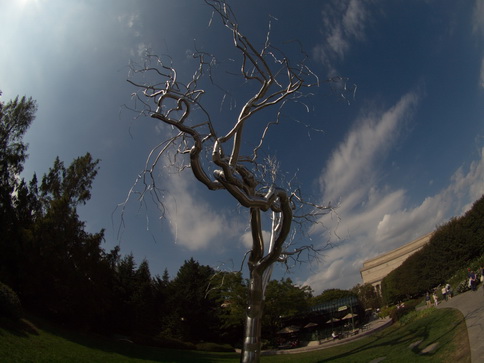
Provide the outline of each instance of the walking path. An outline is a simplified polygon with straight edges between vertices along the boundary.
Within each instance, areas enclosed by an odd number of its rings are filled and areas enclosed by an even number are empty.
[[[467,291],[439,304],[437,308],[454,308],[460,310],[464,316],[468,332],[471,353],[471,363],[480,363],[484,362],[484,287],[480,286],[476,291]]]

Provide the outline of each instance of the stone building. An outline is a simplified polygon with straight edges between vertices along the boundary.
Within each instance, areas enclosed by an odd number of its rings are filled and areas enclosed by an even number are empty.
[[[432,232],[389,252],[384,253],[374,258],[368,260],[363,263],[363,267],[360,271],[362,279],[364,284],[368,283],[373,285],[378,293],[381,294],[381,280],[392,271],[398,267],[410,256],[422,248],[430,239],[433,233]]]

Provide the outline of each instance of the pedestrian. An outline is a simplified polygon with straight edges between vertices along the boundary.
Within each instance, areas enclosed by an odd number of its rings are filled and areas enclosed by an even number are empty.
[[[426,294],[425,299],[427,307],[431,307],[431,300],[429,292],[427,290]]]
[[[476,273],[472,270],[471,269],[469,276],[469,287],[470,287],[472,291],[476,291],[477,282],[477,278]]]
[[[448,282],[445,287],[446,287],[447,294],[445,295],[450,299],[451,299],[453,294],[452,291],[451,286]]]
[[[447,300],[447,290],[445,286],[445,284],[441,289],[442,296],[442,300],[448,301]]]
[[[439,306],[438,305],[438,297],[436,291],[434,290],[433,294],[433,298],[435,307]]]

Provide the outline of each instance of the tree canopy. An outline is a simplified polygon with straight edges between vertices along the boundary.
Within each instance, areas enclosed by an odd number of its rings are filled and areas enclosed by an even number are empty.
[[[394,302],[408,297],[421,295],[438,285],[445,282],[461,269],[484,254],[484,226],[482,222],[484,218],[484,195],[475,202],[470,210],[460,217],[455,217],[437,228],[427,244],[419,251],[412,255],[388,275],[382,280],[382,291],[384,300],[388,303]]]

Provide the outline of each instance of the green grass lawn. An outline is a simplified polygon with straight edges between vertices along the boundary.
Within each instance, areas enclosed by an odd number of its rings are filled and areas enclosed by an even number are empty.
[[[415,314],[405,325],[394,325],[369,337],[340,346],[306,353],[263,356],[261,362],[369,362],[374,359],[385,357],[385,362],[470,362],[470,348],[464,318],[459,311],[452,309],[429,309]],[[26,321],[14,324],[0,319],[0,362],[210,362],[237,362],[239,358],[236,353],[213,353],[153,348],[113,341],[100,336],[86,335],[63,330],[43,321],[34,319],[34,324]],[[439,343],[433,352],[426,354],[419,353],[422,349],[434,343]],[[412,349],[410,345],[418,341],[422,341]]]

